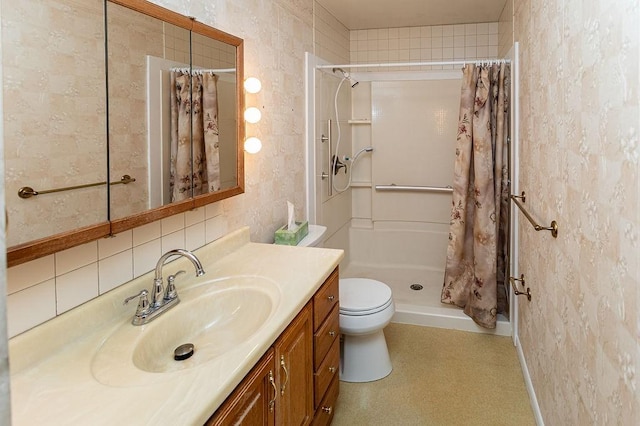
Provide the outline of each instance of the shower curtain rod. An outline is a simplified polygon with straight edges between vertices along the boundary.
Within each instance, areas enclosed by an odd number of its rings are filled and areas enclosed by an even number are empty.
[[[396,63],[372,63],[350,64],[328,65],[317,65],[316,69],[343,68],[369,68],[392,67],[426,66],[464,65],[472,63],[475,64],[488,64],[511,63],[511,59],[497,59],[481,59],[467,60],[445,61],[410,62]]]

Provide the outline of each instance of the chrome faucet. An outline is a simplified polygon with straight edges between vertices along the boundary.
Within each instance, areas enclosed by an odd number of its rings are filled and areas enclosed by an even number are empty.
[[[143,290],[138,294],[125,299],[124,304],[127,304],[131,300],[139,297],[139,303],[132,321],[132,325],[142,325],[151,321],[167,310],[179,303],[179,299],[177,293],[174,282],[177,275],[186,272],[181,270],[172,275],[167,278],[167,287],[165,292],[163,284],[162,269],[167,259],[173,256],[183,256],[190,260],[194,265],[196,272],[196,276],[202,276],[205,272],[200,261],[194,254],[187,250],[181,249],[174,249],[161,256],[156,265],[154,282],[152,292],[152,301],[149,302],[148,297],[149,291]]]

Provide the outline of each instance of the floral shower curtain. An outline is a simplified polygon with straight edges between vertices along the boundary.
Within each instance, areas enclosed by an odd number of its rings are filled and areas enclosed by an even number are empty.
[[[172,202],[186,199],[190,197],[219,190],[220,186],[218,113],[217,88],[217,75],[207,72],[195,72],[171,71],[171,172],[170,181]]]
[[[509,134],[509,109],[510,77],[509,66],[504,64],[487,66],[466,65],[463,69],[460,110],[457,136],[452,208],[444,283],[441,298],[442,302],[459,306],[478,324],[487,328],[495,328],[498,311],[506,309],[505,275],[508,216],[508,158],[507,141]]]

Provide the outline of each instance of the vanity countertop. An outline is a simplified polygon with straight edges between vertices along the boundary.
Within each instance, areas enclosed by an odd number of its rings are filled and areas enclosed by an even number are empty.
[[[135,309],[135,302],[123,307],[123,300],[145,288],[150,290],[153,279],[153,271],[9,340],[11,376],[12,421],[14,425],[53,424],[67,425],[132,424],[203,424],[232,391],[323,283],[344,256],[341,250],[282,246],[249,242],[249,228],[243,228],[195,251],[207,272],[203,277],[195,277],[193,266],[184,257],[165,265],[162,273],[165,277],[181,269],[188,271],[176,281],[178,292],[187,290],[206,280],[239,275],[263,277],[277,284],[280,294],[278,305],[258,333],[227,352],[197,366],[167,373],[136,372],[141,381],[132,381],[122,376],[122,384],[113,376],[115,385],[106,385],[95,378],[92,362],[107,338],[117,328],[129,325]],[[123,372],[113,371],[115,377]]]

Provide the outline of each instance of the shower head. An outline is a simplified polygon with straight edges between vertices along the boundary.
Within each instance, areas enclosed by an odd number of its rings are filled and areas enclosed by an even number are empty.
[[[374,150],[373,147],[369,146],[361,149],[355,154],[352,160],[355,162],[355,161],[361,154],[366,153],[364,152],[370,153]]]
[[[345,79],[349,80],[351,87],[353,88],[359,84],[359,82],[353,79],[349,73],[345,71],[341,68],[332,68],[334,74],[337,70],[339,72],[343,75],[343,79]]]

